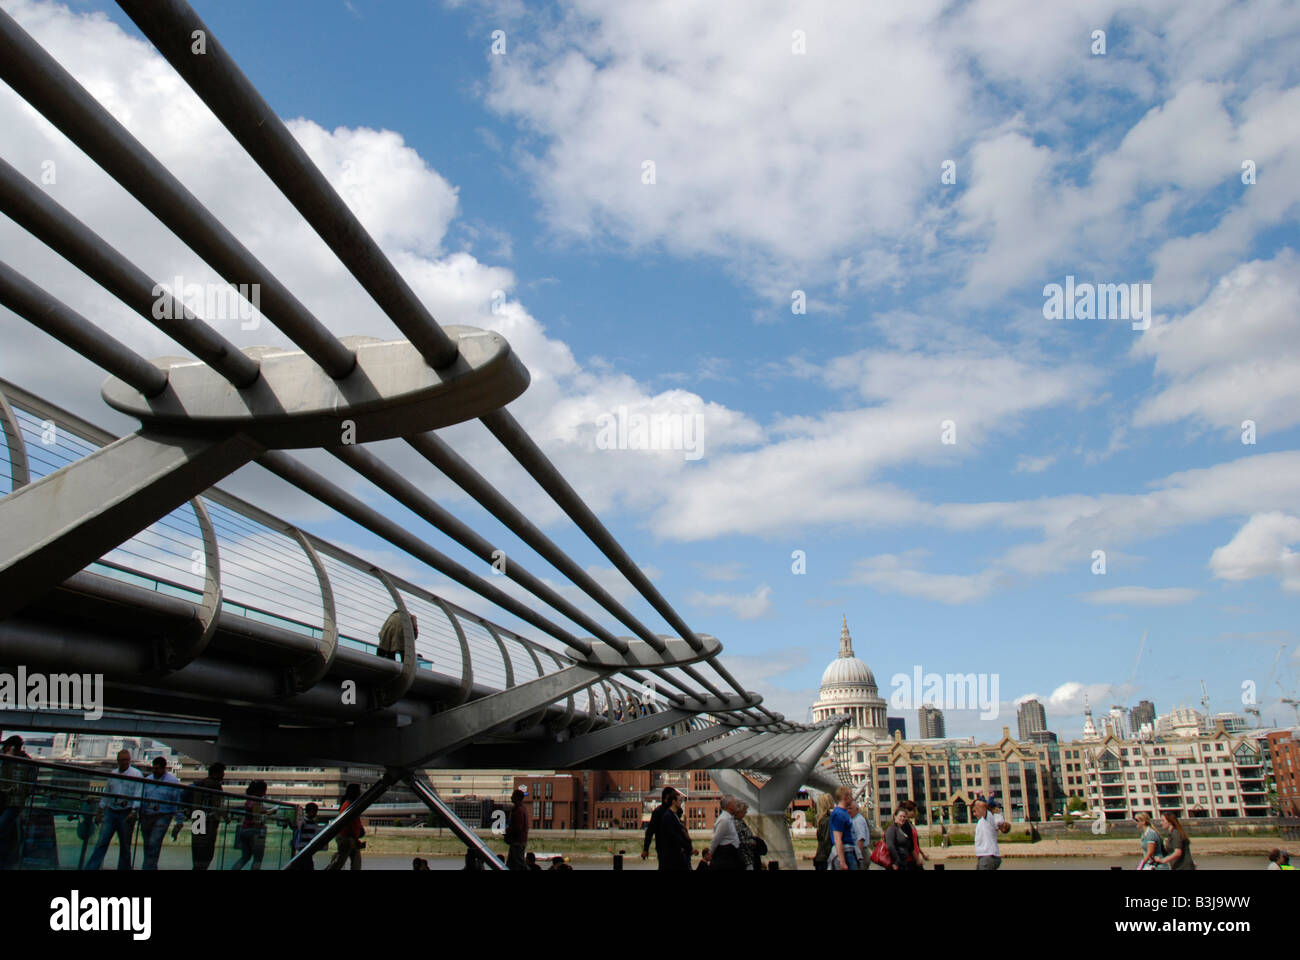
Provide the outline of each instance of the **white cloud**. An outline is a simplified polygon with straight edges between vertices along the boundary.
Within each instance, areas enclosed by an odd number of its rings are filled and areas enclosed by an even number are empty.
[[[1226,430],[1241,431],[1243,420],[1254,420],[1259,432],[1280,431],[1300,422],[1300,256],[1287,248],[1270,260],[1242,264],[1221,279],[1204,302],[1182,317],[1155,323],[1133,346],[1134,356],[1154,358],[1157,377],[1165,382],[1161,390],[1138,406],[1133,423],[1147,427],[1188,418]]]
[[[972,575],[937,574],[921,571],[913,566],[919,552],[915,551],[903,556],[884,554],[860,560],[847,582],[864,584],[882,592],[899,594],[949,604],[962,604],[981,600],[990,593],[1001,578],[997,572],[991,569]]]
[[[699,563],[693,564],[706,579],[726,582],[740,580],[745,574],[745,564],[739,561],[731,561],[720,563]]]
[[[752,620],[765,616],[772,608],[770,597],[771,589],[769,585],[762,584],[749,594],[740,594],[692,592],[686,601],[693,606],[711,608],[720,608],[730,610],[739,620]]]
[[[1230,542],[1214,550],[1209,565],[1215,576],[1223,580],[1239,581],[1261,577],[1277,577],[1283,589],[1292,592],[1300,592],[1300,554],[1289,547],[1300,540],[1300,517],[1278,512],[1254,514],[1238,531]]]
[[[1047,455],[1036,457],[1028,455],[1020,455],[1017,460],[1014,472],[1038,473],[1047,469],[1053,465],[1058,458],[1054,455]]]
[[[624,406],[632,411],[700,419],[705,461],[729,448],[762,440],[762,429],[745,415],[686,390],[659,391],[598,364],[584,366],[512,294],[517,284],[512,271],[444,247],[447,231],[458,212],[457,191],[393,131],[339,128],[329,132],[306,118],[287,125],[440,323],[491,328],[503,334],[530,370],[531,386],[511,408],[598,513],[624,501],[640,508],[700,464],[685,461],[681,451],[596,450],[597,416]],[[6,10],[71,71],[336,335],[397,336],[396,329],[187,86],[149,46],[131,38],[102,15],[81,16],[54,5],[13,1]],[[5,158],[32,181],[40,181],[44,161],[53,161],[56,179],[42,188],[154,278],[169,283],[179,274],[188,283],[220,283],[213,272],[8,88],[0,88],[0,128],[5,131]],[[7,346],[0,358],[0,374],[110,429],[127,433],[136,425],[105,407],[97,392],[105,374],[13,315],[0,310],[0,334]],[[9,221],[0,217],[0,257],[144,356],[179,355],[185,351]],[[460,452],[539,523],[553,523],[562,513],[476,423],[445,430]],[[275,497],[266,507],[307,514],[301,498],[253,468],[232,481],[255,500],[262,491]],[[383,447],[393,466],[450,499],[460,496],[400,442]],[[213,324],[238,346],[290,343],[267,319],[254,331],[242,331],[238,322]],[[474,231],[502,249],[510,239],[493,225],[475,222]],[[345,472],[339,482],[373,500],[375,493]],[[507,294],[495,313],[491,308],[497,291]]]
[[[1096,374],[1080,366],[1043,367],[984,349],[967,348],[936,352],[882,350],[861,352],[832,360],[823,370],[829,385],[858,393],[869,405],[780,421],[768,431],[776,438],[764,446],[707,459],[689,486],[670,487],[653,523],[660,536],[693,541],[731,533],[767,534],[805,530],[816,525],[836,522],[897,524],[918,518],[924,507],[915,497],[882,481],[878,475],[888,468],[911,464],[959,464],[995,437],[1016,431],[1020,417],[1031,411],[1078,400],[1093,386]],[[943,421],[954,420],[956,444],[943,444]]]
[[[1186,604],[1199,595],[1200,591],[1188,588],[1151,588],[1139,586],[1125,586],[1089,592],[1080,596],[1083,601],[1095,605],[1148,606],[1168,606]]]
[[[1275,0],[1207,0],[1192,10],[1176,0],[1154,0],[1138,10],[1120,0],[950,4],[929,0],[883,11],[878,6],[830,7],[813,2],[711,4],[706,11],[671,3],[568,0],[551,21],[536,17],[509,57],[492,57],[488,103],[536,138],[527,162],[547,219],[565,237],[640,246],[660,244],[679,256],[716,256],[775,302],[802,288],[829,308],[852,287],[889,287],[919,276],[965,276],[969,295],[988,296],[1040,275],[1065,255],[1084,266],[1099,262],[1126,269],[1136,242],[1159,242],[1215,188],[1239,177],[1242,158],[1254,158],[1263,175],[1190,250],[1175,238],[1156,260],[1161,303],[1182,302],[1261,230],[1282,221],[1300,191],[1294,87],[1279,91],[1277,78],[1300,12]],[[1113,118],[1098,124],[1098,108],[1128,112],[1134,102],[1150,107],[1117,142]],[[1106,57],[1090,56],[1091,31],[1101,26],[1113,31]],[[791,33],[798,28],[807,36],[807,54],[791,55]],[[957,161],[957,184],[940,184],[940,164]],[[641,184],[641,162],[657,163],[657,184]],[[953,251],[947,233],[969,245]]]

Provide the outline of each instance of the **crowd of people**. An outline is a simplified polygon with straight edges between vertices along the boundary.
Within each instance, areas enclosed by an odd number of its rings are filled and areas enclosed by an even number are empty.
[[[700,858],[693,868],[697,871],[735,871],[764,869],[763,860],[768,851],[766,842],[755,834],[746,820],[748,805],[734,796],[723,796],[709,847],[701,850],[695,847],[683,819],[684,794],[672,787],[664,787],[658,807],[653,811],[645,831],[641,857],[646,860],[653,841],[660,870],[691,871],[694,856]]]
[[[169,769],[166,757],[155,757],[147,774],[133,765],[129,751],[121,750],[102,794],[89,795],[77,819],[85,870],[101,870],[111,844],[118,841],[117,870],[132,869],[132,848],[137,826],[144,870],[156,870],[169,826],[173,842],[188,827],[192,869],[207,870],[215,858],[220,822],[234,825],[234,847],[240,854],[228,869],[260,869],[265,854],[268,820],[276,815],[264,780],[251,781],[239,806],[227,807],[223,802],[225,765],[214,762],[205,777],[185,787]],[[917,804],[901,800],[889,826],[873,845],[871,829],[849,786],[819,797],[815,816],[817,845],[812,864],[816,870],[864,870],[872,864],[891,871],[920,871],[930,859],[919,838]],[[647,859],[653,844],[661,871],[763,870],[768,846],[746,821],[748,806],[736,796],[723,796],[708,847],[697,849],[685,823],[683,792],[666,786],[645,830],[640,858]],[[0,869],[10,867],[20,845],[20,814],[35,771],[23,750],[23,739],[15,734],[0,744]],[[1141,853],[1138,870],[1195,870],[1190,837],[1175,813],[1162,812],[1158,821],[1141,811],[1134,816]],[[1010,830],[996,798],[980,798],[971,805],[976,870],[997,870],[1002,865],[999,837]],[[542,871],[535,854],[527,850],[531,823],[525,789],[514,790],[503,836],[507,847],[506,867],[511,870]],[[365,829],[360,816],[350,820],[336,835],[337,848],[325,869],[361,868]],[[291,855],[306,848],[325,826],[316,803],[306,803],[301,810],[281,825],[292,828]],[[1293,870],[1288,853],[1276,848],[1268,855],[1269,870]],[[361,786],[349,783],[340,803],[340,816],[361,798]],[[472,848],[465,854],[465,870],[485,869],[484,857]],[[562,856],[553,856],[548,870],[572,870]],[[428,860],[416,856],[413,869],[429,870]],[[310,857],[295,865],[313,869]]]
[[[213,763],[203,778],[184,786],[170,769],[166,757],[155,756],[147,774],[133,764],[129,750],[120,750],[102,793],[86,795],[81,809],[69,816],[77,822],[77,838],[82,841],[81,869],[101,870],[113,843],[117,841],[117,870],[133,869],[133,846],[140,845],[142,870],[157,870],[168,831],[175,842],[183,829],[189,836],[191,867],[197,871],[208,871],[216,856],[221,823],[229,823],[238,857],[227,868],[260,870],[266,853],[268,822],[274,820],[291,831],[290,854],[303,850],[324,826],[317,803],[306,803],[300,811],[268,802],[266,781],[253,780],[233,806],[225,803],[225,764]],[[32,759],[24,752],[22,736],[12,735],[0,747],[0,869],[15,866],[23,834],[19,818],[35,782],[36,768],[30,764],[7,762],[7,758]],[[364,828],[358,818],[339,834],[337,850],[326,869],[339,869],[346,863],[359,870]],[[360,796],[360,785],[350,784],[344,796],[341,810]],[[304,859],[302,867],[312,869],[311,859]]]

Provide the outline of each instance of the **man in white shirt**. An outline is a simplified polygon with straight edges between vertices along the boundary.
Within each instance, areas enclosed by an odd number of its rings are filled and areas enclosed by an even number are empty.
[[[177,777],[168,771],[166,757],[159,756],[154,759],[150,776],[144,777],[141,795],[140,825],[144,850],[143,870],[157,870],[161,850],[167,829],[173,819],[176,823],[175,839],[184,818],[180,806],[181,789]]]
[[[1009,833],[1010,825],[1006,823],[1000,813],[992,811],[986,801],[980,799],[972,806],[975,819],[975,852],[977,859],[977,870],[999,870],[1001,860],[998,833]]]
[[[96,822],[102,822],[102,828],[95,848],[86,864],[86,870],[97,870],[101,868],[108,846],[116,834],[119,846],[118,870],[130,870],[132,865],[131,842],[141,790],[143,774],[132,765],[129,751],[123,750],[118,752],[116,776],[109,777],[95,817]]]
[[[732,795],[722,797],[722,811],[716,819],[713,836],[710,845],[710,870],[742,870],[747,868],[740,850],[740,841],[735,819],[739,806],[739,801]],[[721,859],[718,852],[725,847],[730,847],[730,850],[723,850]]]
[[[852,801],[849,808],[852,824],[853,840],[858,852],[857,862],[859,870],[865,870],[869,868],[869,860],[870,830],[866,819],[857,803]]]

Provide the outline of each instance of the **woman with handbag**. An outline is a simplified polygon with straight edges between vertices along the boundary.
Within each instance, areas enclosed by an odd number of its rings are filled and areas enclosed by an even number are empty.
[[[895,813],[893,822],[886,832],[884,841],[888,849],[890,860],[889,869],[900,872],[921,869],[915,858],[916,842],[916,833],[906,810],[900,807]]]

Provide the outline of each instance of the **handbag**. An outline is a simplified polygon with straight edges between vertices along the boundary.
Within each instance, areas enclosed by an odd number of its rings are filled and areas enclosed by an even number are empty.
[[[892,868],[892,858],[884,838],[878,840],[872,851],[870,858],[871,862],[885,868]]]

